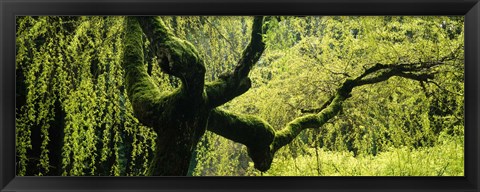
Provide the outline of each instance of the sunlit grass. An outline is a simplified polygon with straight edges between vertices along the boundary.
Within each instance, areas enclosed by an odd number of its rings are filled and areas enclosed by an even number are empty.
[[[319,158],[317,162],[315,149],[311,148],[307,154],[293,158],[275,158],[270,170],[263,174],[263,176],[366,176],[464,176],[464,159],[463,138],[448,137],[440,140],[440,143],[433,147],[414,149],[409,149],[408,147],[392,148],[386,152],[381,152],[376,156],[370,155],[366,155],[354,157],[353,153],[342,151],[338,152],[332,151],[326,151],[322,149],[318,149]]]

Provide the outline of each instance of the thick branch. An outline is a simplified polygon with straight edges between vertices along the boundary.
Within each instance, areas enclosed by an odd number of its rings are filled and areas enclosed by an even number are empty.
[[[265,44],[263,41],[262,36],[265,32],[263,29],[263,22],[264,18],[261,16],[256,16],[254,20],[252,27],[251,41],[250,42],[242,53],[242,57],[237,65],[234,70],[232,78],[242,78],[248,76],[249,73],[254,64],[259,60],[265,48]]]
[[[318,113],[322,111],[324,109],[329,105],[330,105],[333,100],[335,97],[333,96],[331,97],[325,102],[324,103],[320,108],[308,109],[301,109],[301,112],[304,113]]]
[[[360,86],[368,84],[372,84],[387,80],[391,77],[396,76],[403,77],[409,79],[420,81],[426,81],[434,78],[434,73],[424,73],[404,72],[407,71],[413,71],[410,69],[399,68],[396,66],[389,66],[391,67],[387,67],[385,71],[374,77],[362,79],[357,78],[353,80],[354,84],[354,86]],[[418,70],[423,70],[421,69],[415,69]]]
[[[287,124],[284,128],[278,131],[272,132],[273,130],[269,124],[255,117],[237,115],[217,110],[213,111],[209,119],[208,130],[234,141],[244,144],[248,147],[250,156],[254,162],[257,169],[261,171],[268,170],[275,154],[279,149],[293,141],[303,130],[311,128],[320,128],[341,111],[343,102],[350,97],[353,88],[368,84],[376,83],[387,80],[393,76],[397,76],[419,81],[425,81],[434,77],[432,73],[422,72],[441,63],[423,63],[409,65],[405,64],[391,65],[378,64],[368,69],[356,78],[346,80],[337,90],[336,94],[327,101],[318,113],[306,115],[295,119]],[[271,138],[273,134],[273,142]],[[257,153],[250,153],[254,151]]]
[[[419,81],[426,81],[433,78],[433,73],[415,73],[413,72],[429,69],[441,63],[437,62],[435,63],[423,63],[407,65],[409,64],[388,65],[378,64],[366,70],[363,74],[352,80],[353,79],[346,80],[338,90],[332,101],[322,110],[318,113],[300,117],[288,123],[286,127],[275,134],[275,139],[271,147],[273,153],[282,147],[288,144],[302,131],[309,128],[318,128],[322,126],[330,119],[338,114],[344,101],[351,96],[351,91],[356,87],[368,84],[372,84],[388,80],[390,77],[397,76]],[[384,71],[379,74],[373,75],[380,71]],[[365,77],[374,75],[374,77],[365,78]]]
[[[135,115],[143,124],[154,128],[159,122],[155,122],[163,113],[167,106],[175,106],[180,100],[192,103],[203,103],[204,75],[205,71],[201,60],[197,59],[197,53],[191,44],[177,39],[166,27],[159,17],[126,17],[127,25],[126,34],[124,40],[125,47],[123,67],[124,67],[127,93],[133,107]],[[166,72],[176,76],[181,77],[183,83],[181,88],[173,92],[163,92],[157,87],[147,72],[144,59],[144,46],[143,33],[146,33],[151,42],[153,51],[161,59],[160,67]]]
[[[150,42],[151,48],[152,50],[159,60],[160,68],[166,73],[172,75],[181,79],[182,83],[182,89],[192,98],[200,98],[203,93],[205,69],[203,60],[200,58],[198,53],[194,46],[189,42],[175,37],[171,31],[166,26],[160,17],[137,17],[138,20],[143,30]]]
[[[155,150],[147,175],[183,175],[187,173],[192,153],[201,136],[204,134],[210,109],[206,108],[204,93],[204,78],[205,68],[194,47],[189,43],[173,36],[158,17],[128,17],[127,22],[127,28],[125,40],[126,47],[124,65],[126,77],[128,96],[132,103],[135,116],[144,124],[154,129],[157,134]],[[160,66],[164,72],[180,78],[183,86],[172,92],[161,92],[152,81],[144,65],[143,54],[144,45],[142,29],[151,42],[151,50],[160,60]]]
[[[241,58],[235,68],[233,72],[229,74],[223,75],[217,80],[206,85],[206,89],[209,107],[213,108],[219,106],[244,93],[251,87],[251,83],[248,75],[250,71],[253,66],[260,58],[265,48],[265,45],[262,39],[262,35],[266,32],[263,28],[263,24],[264,18],[261,16],[256,16],[254,20],[252,27],[252,33],[250,42],[244,50]]]
[[[275,132],[271,125],[258,117],[231,113],[218,109],[214,109],[210,114],[207,126],[207,130],[211,131],[217,134],[236,142],[242,143],[247,147],[249,155],[255,163],[255,168],[262,171],[265,171],[269,169],[273,157],[269,147],[274,138]]]
[[[282,147],[292,142],[296,137],[299,134],[305,129],[310,128],[318,128],[322,126],[329,120],[338,114],[342,107],[343,102],[349,97],[345,95],[338,92],[337,94],[329,105],[320,112],[316,114],[312,114],[300,117],[295,119],[287,124],[285,128],[281,130],[276,132],[274,141],[271,145],[271,150],[273,154]]]
[[[153,82],[149,75],[148,75],[144,65],[143,48],[142,31],[138,22],[135,18],[127,17],[127,23],[126,34],[124,40],[125,48],[123,66],[125,73],[125,79],[127,94],[133,106],[133,109],[138,119],[147,126],[151,126],[154,124],[153,119],[153,112],[159,110],[154,104],[166,99],[167,95],[160,92],[158,88]]]

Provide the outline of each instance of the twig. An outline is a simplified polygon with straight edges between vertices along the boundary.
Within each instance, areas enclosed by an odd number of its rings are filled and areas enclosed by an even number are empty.
[[[433,84],[443,91],[446,92],[460,96],[464,96],[463,94],[455,92],[448,90],[445,88],[441,86],[436,82],[431,80],[427,81],[427,83],[431,83]]]

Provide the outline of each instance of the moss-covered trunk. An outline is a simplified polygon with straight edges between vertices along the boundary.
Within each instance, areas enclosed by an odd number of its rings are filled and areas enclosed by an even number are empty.
[[[200,138],[205,132],[206,121],[208,117],[206,112],[189,107],[185,108],[179,108],[170,115],[171,119],[165,119],[159,124],[154,127],[157,132],[158,137],[157,138],[154,157],[150,166],[149,169],[148,175],[159,175],[170,176],[187,175],[189,164],[191,159],[191,155],[197,144]]]
[[[127,31],[125,40],[126,50],[124,56],[124,64],[128,96],[132,103],[135,115],[142,123],[154,129],[157,134],[157,138],[154,157],[148,171],[148,175],[186,175],[192,152],[200,138],[204,134],[209,113],[206,103],[203,89],[205,68],[192,46],[186,42],[173,37],[158,18],[148,17],[129,17],[127,21]],[[152,48],[159,58],[161,68],[167,73],[181,79],[183,85],[172,93],[161,92],[151,79],[144,64],[143,55],[143,43],[142,36],[144,32],[153,44]]]
[[[364,85],[376,83],[387,80],[391,77],[396,76],[423,82],[433,78],[433,74],[424,71],[443,63],[441,62],[428,62],[412,64],[398,64],[394,65],[376,64],[354,79],[348,79],[338,88],[336,93],[319,110],[308,110],[315,113],[295,118],[282,129],[276,131],[271,125],[257,117],[230,113],[216,108],[246,92],[252,86],[248,75],[252,67],[260,58],[265,48],[262,37],[266,30],[264,25],[265,19],[261,17],[255,17],[252,27],[252,37],[233,72],[221,76],[218,80],[205,84],[204,80],[205,70],[204,63],[194,47],[188,41],[182,40],[174,36],[159,17],[128,17],[127,22],[127,28],[125,42],[124,66],[126,77],[127,94],[132,104],[135,115],[144,125],[154,128],[158,136],[154,158],[151,163],[148,175],[186,175],[193,150],[206,129],[233,141],[246,145],[249,155],[254,162],[257,169],[261,171],[268,171],[277,150],[290,143],[305,129],[321,127],[340,112],[344,101],[350,97],[353,88]],[[173,92],[163,92],[152,81],[143,60],[143,33],[151,43],[150,49],[158,59],[160,68],[166,73],[180,79],[183,85]]]
[[[204,62],[200,58],[195,48],[189,42],[179,39],[172,34],[159,17],[128,17],[125,43],[124,64],[127,92],[129,98],[132,104],[135,115],[141,123],[154,129],[157,134],[155,153],[147,174],[151,176],[156,175],[187,175],[191,156],[200,138],[205,132],[210,114],[216,107],[242,94],[250,88],[250,82],[248,74],[253,64],[257,62],[264,49],[264,45],[261,39],[263,17],[256,17],[253,28],[252,41],[244,51],[243,56],[234,72],[226,76],[221,80],[205,86],[204,78],[205,72]],[[173,92],[162,92],[152,81],[145,65],[143,54],[143,33],[151,43],[150,50],[159,60],[159,65],[163,72],[181,79],[182,86]],[[250,135],[245,136],[249,141]],[[218,125],[219,120],[213,122]],[[257,147],[253,143],[250,147]],[[255,153],[256,149],[251,151]],[[273,139],[273,135],[269,142]]]

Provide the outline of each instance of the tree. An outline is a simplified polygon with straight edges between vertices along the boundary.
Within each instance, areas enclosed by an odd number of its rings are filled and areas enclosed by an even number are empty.
[[[244,50],[240,59],[232,72],[221,75],[219,79],[211,82],[205,82],[205,62],[192,44],[175,36],[165,24],[160,17],[127,17],[127,28],[124,42],[126,48],[123,65],[125,72],[125,78],[127,94],[132,104],[135,116],[145,125],[153,128],[158,135],[153,159],[150,165],[148,175],[186,175],[192,152],[195,148],[201,136],[208,130],[233,141],[241,143],[247,146],[249,156],[253,161],[257,170],[264,171],[269,169],[275,154],[279,149],[292,142],[303,130],[311,128],[319,129],[329,120],[337,115],[342,109],[342,104],[351,96],[353,88],[385,81],[395,76],[421,82],[428,82],[434,78],[435,73],[433,69],[448,61],[457,59],[461,46],[451,52],[435,59],[411,63],[396,63],[392,64],[378,63],[366,69],[355,77],[346,79],[335,91],[320,108],[306,110],[312,113],[297,118],[286,124],[284,128],[279,130],[274,129],[269,123],[255,116],[236,114],[217,108],[249,90],[252,84],[248,74],[252,68],[259,60],[265,48],[263,37],[268,29],[266,23],[279,18],[256,16],[252,26],[251,40]],[[158,59],[158,64],[164,73],[180,78],[181,86],[172,92],[162,91],[153,82],[144,65],[144,46],[143,33],[150,43],[149,49]]]
[[[100,17],[26,16],[17,18],[16,54],[16,125],[17,175],[87,175],[91,176],[182,175],[295,175],[356,174],[345,170],[356,167],[331,167],[329,161],[334,160],[329,154],[352,154],[355,159],[384,157],[390,153],[405,149],[430,155],[436,150],[436,159],[429,159],[429,163],[436,166],[434,170],[407,172],[401,167],[393,167],[406,175],[458,175],[463,173],[463,159],[459,152],[463,141],[463,17],[320,17],[316,16],[296,17],[291,16],[269,17],[164,16],[160,17]],[[396,171],[387,170],[383,172],[368,172],[365,174],[400,174]],[[395,164],[387,158],[386,164]]]

